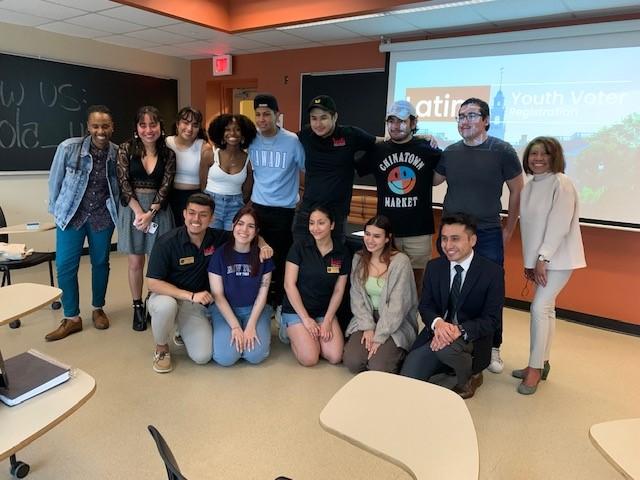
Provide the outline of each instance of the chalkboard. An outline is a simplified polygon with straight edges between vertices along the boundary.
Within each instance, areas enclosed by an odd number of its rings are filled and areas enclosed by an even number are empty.
[[[307,124],[309,120],[307,110],[307,106],[314,97],[322,94],[331,96],[336,103],[338,111],[338,123],[345,125],[353,125],[359,127],[372,134],[381,137],[385,135],[385,122],[388,75],[386,71],[360,72],[320,74],[302,74],[302,111],[301,120],[303,124]],[[357,185],[364,185],[375,186],[375,180],[372,175],[361,177],[357,175],[353,182]]]
[[[112,110],[115,125],[113,142],[120,143],[132,136],[134,116],[139,106],[154,105],[162,112],[166,129],[171,129],[177,110],[177,80],[156,78],[142,75],[4,54],[0,54],[0,172],[29,171],[48,171],[57,145],[66,138],[85,135],[86,127],[86,108],[93,104],[104,104]]]

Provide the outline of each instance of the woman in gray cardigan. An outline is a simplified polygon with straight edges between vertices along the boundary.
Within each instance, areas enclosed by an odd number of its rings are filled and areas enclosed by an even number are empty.
[[[379,215],[369,220],[365,225],[364,248],[354,256],[351,275],[351,287],[350,294],[353,317],[346,330],[346,334],[349,338],[344,350],[343,362],[352,372],[357,373],[366,370],[373,370],[397,373],[406,354],[416,337],[417,329],[417,307],[418,301],[411,263],[408,257],[395,248],[390,222],[386,217]]]

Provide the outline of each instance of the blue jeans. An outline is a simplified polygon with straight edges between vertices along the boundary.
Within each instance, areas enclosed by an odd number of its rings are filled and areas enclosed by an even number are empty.
[[[206,192],[214,201],[215,206],[214,219],[210,227],[217,229],[231,231],[233,228],[233,219],[235,215],[244,205],[243,196],[242,194],[232,195],[227,195],[219,194],[208,191]]]
[[[258,364],[267,358],[270,352],[270,342],[271,338],[270,321],[272,312],[272,308],[268,305],[265,306],[258,319],[256,326],[256,334],[260,343],[256,342],[254,349],[250,351],[246,350],[239,353],[231,343],[231,328],[220,311],[215,304],[211,304],[210,309],[213,325],[213,353],[212,357],[215,362],[223,366],[231,366],[241,358],[252,364]],[[246,328],[253,306],[248,306],[244,307],[232,307],[233,312],[243,329]]]
[[[110,247],[114,226],[101,231],[94,231],[88,221],[79,229],[68,228],[64,230],[56,227],[56,265],[58,285],[63,290],[62,301],[65,318],[79,315],[79,301],[78,270],[85,239],[88,238],[89,252],[91,264],[92,290],[92,306],[98,308],[104,307],[109,273],[109,259]]]

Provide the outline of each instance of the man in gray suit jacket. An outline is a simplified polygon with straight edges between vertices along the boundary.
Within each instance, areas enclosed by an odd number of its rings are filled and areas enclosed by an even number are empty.
[[[489,360],[491,340],[503,307],[504,299],[504,279],[502,267],[475,254],[473,250],[477,239],[475,222],[467,214],[455,214],[442,217],[441,224],[441,243],[445,256],[430,261],[427,265],[419,311],[425,327],[416,340],[403,366],[400,374],[426,381],[435,374],[450,368],[456,372],[457,383],[453,390],[463,398],[470,398],[482,383],[482,372]],[[483,357],[485,365],[473,366],[474,356]]]

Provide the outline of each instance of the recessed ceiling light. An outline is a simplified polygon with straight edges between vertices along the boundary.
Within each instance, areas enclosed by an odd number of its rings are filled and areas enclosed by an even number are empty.
[[[314,26],[345,22],[364,19],[374,18],[381,17],[385,16],[385,13],[374,13],[370,14],[348,17],[338,18],[306,23],[291,25],[287,26],[277,27],[276,30],[287,30],[307,27]]]
[[[440,9],[472,5],[476,4],[487,3],[495,1],[496,0],[462,0],[460,1],[456,1],[444,3],[431,4],[427,6],[395,10],[387,13],[389,14],[406,14]]]

